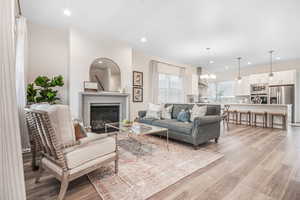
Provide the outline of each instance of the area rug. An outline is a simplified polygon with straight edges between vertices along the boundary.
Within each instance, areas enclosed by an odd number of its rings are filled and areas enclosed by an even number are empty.
[[[113,163],[103,167],[89,174],[88,176],[91,182],[101,197],[106,200],[141,200],[146,199],[158,192],[175,183],[181,179],[202,168],[203,168],[219,159],[224,155],[201,150],[194,150],[191,146],[172,141],[169,142],[169,150],[168,152],[165,138],[161,138],[154,136],[144,136],[140,138],[129,138],[122,135],[119,141],[120,154],[119,159],[119,175],[114,175],[114,167]]]

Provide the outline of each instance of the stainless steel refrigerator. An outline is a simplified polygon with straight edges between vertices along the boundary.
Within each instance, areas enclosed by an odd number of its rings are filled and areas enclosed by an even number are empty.
[[[295,93],[294,89],[294,85],[283,85],[281,86],[269,86],[269,103],[272,104],[292,104],[292,122],[294,122],[294,93]]]

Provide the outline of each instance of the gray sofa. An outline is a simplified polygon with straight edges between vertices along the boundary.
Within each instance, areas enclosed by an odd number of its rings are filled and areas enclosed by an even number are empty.
[[[139,116],[137,121],[143,123],[147,124],[161,127],[168,128],[169,132],[169,137],[177,140],[192,144],[197,149],[198,145],[209,141],[209,140],[214,139],[217,144],[220,133],[220,123],[221,119],[220,114],[221,105],[215,105],[207,104],[207,111],[206,116],[197,118],[192,122],[186,123],[177,121],[177,116],[182,109],[187,110],[191,110],[194,104],[166,104],[165,106],[173,105],[173,107],[171,115],[172,119],[160,119],[146,118],[146,111],[139,111],[138,114]],[[206,104],[196,104],[199,106],[202,106]],[[165,135],[163,132],[161,135]]]

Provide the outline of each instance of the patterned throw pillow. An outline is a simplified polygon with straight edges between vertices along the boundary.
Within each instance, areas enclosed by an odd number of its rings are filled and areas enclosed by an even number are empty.
[[[162,108],[162,119],[171,119],[172,109],[173,109],[173,105],[172,105],[165,107],[165,105],[163,105]]]
[[[191,112],[191,116],[190,120],[193,121],[195,121],[193,120],[197,117],[202,117],[206,115],[207,110],[207,106],[199,106],[195,104],[192,109]]]
[[[185,122],[189,122],[190,120],[190,113],[186,111],[182,110],[178,115],[177,117],[177,121]]]
[[[145,118],[148,118],[161,119],[161,106],[159,105],[154,104],[150,103],[149,102],[148,107]]]

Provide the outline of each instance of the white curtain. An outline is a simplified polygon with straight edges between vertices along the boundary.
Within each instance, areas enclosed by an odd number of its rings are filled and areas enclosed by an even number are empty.
[[[1,0],[0,13],[0,149],[0,200],[22,200],[26,199],[25,190],[22,156],[18,113],[16,97],[16,86],[15,77],[16,73],[15,66],[15,49],[14,36],[15,14],[15,0]]]
[[[186,72],[185,68],[181,67],[183,68],[180,68],[180,77],[182,78],[183,86],[183,97],[184,103],[186,102],[187,92],[187,85],[186,76]]]
[[[27,58],[28,48],[27,27],[26,18],[22,16],[17,19],[16,36],[16,82],[17,100],[19,119],[22,146],[23,150],[31,149],[30,148],[30,146],[28,132],[27,127],[25,122],[24,109],[24,108],[26,104],[26,80]]]
[[[149,83],[151,90],[150,94],[151,99],[151,103],[157,104],[158,102],[158,97],[159,91],[158,84],[159,80],[158,67],[158,62],[153,60],[151,60],[150,63],[150,76],[151,76],[149,80],[150,80],[150,83]]]

